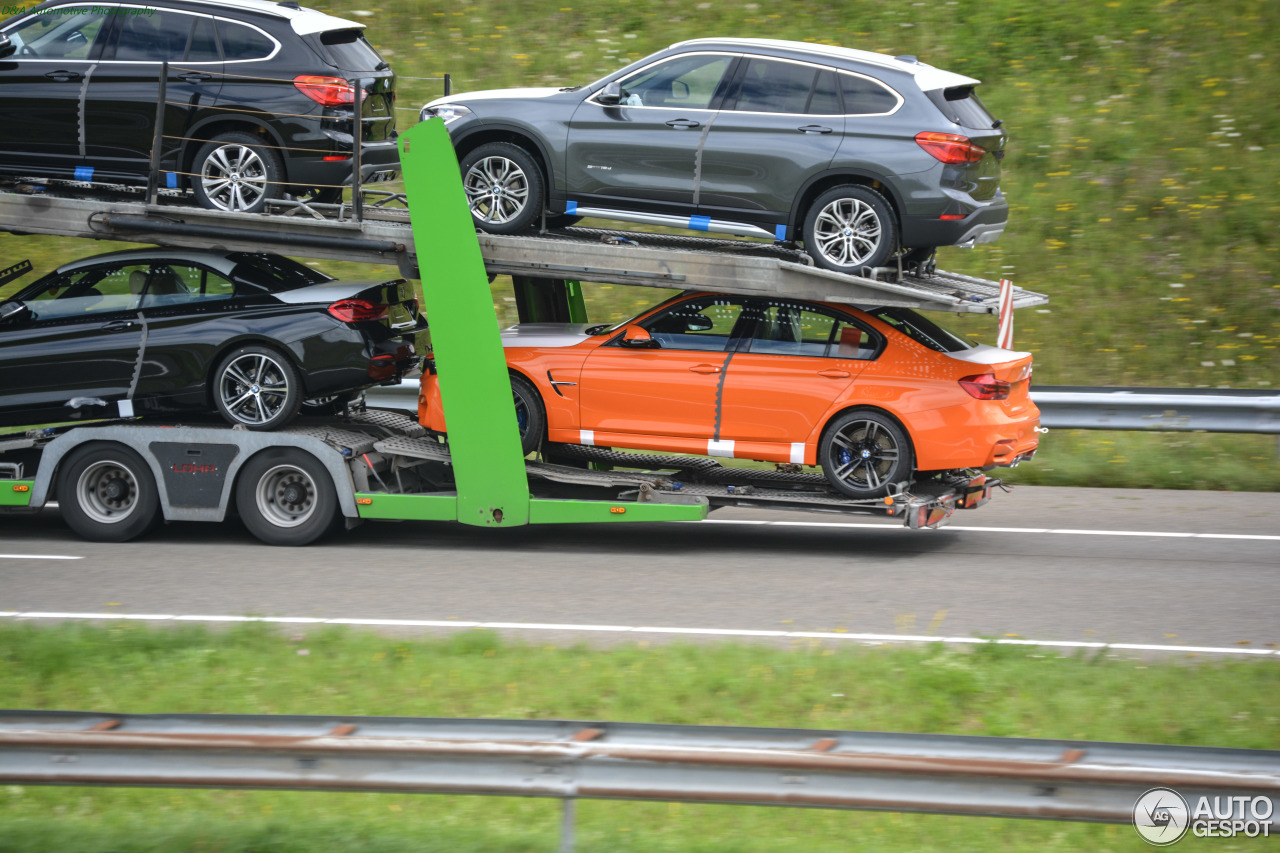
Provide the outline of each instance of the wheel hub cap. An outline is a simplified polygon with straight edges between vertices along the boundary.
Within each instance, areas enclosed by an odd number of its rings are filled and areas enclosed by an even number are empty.
[[[127,486],[119,479],[112,479],[106,483],[103,489],[103,497],[112,501],[117,501],[127,493]]]

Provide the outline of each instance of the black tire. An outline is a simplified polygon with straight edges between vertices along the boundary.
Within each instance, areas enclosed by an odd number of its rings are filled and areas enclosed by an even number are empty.
[[[808,210],[803,227],[804,248],[820,268],[861,275],[870,268],[884,265],[897,247],[897,228],[893,212],[884,197],[868,187],[853,185],[841,185],[826,191],[815,200]]]
[[[489,233],[515,234],[533,227],[542,211],[544,200],[543,180],[536,162],[528,152],[513,143],[491,142],[479,146],[464,157],[461,163],[462,178],[471,212],[478,228]]]
[[[300,414],[306,416],[330,416],[342,414],[347,410],[349,404],[359,397],[360,392],[356,391],[327,396],[306,400],[301,405]]]
[[[239,472],[235,489],[236,508],[246,528],[257,538],[266,544],[284,546],[304,546],[312,543],[336,527],[341,518],[335,487],[328,469],[315,457],[304,451],[291,448],[269,448],[252,457]]]
[[[298,372],[289,359],[278,351],[261,345],[245,345],[237,348],[222,358],[212,374],[211,391],[215,407],[224,419],[234,425],[242,425],[248,429],[266,431],[282,427],[296,416],[302,404],[303,396],[301,382]]]
[[[85,539],[100,542],[125,542],[140,536],[154,527],[160,519],[158,492],[151,471],[141,456],[131,449],[115,443],[93,442],[79,446],[62,460],[57,477],[56,492],[62,516],[72,530]]]
[[[282,197],[284,172],[280,157],[258,137],[244,132],[230,132],[219,135],[199,148],[192,166],[192,182],[197,203],[203,208],[241,212],[261,212],[268,201]]]
[[[876,498],[888,493],[891,485],[908,479],[913,469],[913,454],[909,439],[903,429],[885,414],[873,410],[862,409],[846,412],[832,420],[823,433],[818,450],[819,462],[829,483],[838,491],[852,498]]]
[[[520,435],[522,453],[526,456],[536,450],[542,444],[546,431],[546,419],[545,410],[539,394],[535,387],[522,377],[513,375],[511,379],[513,398]]]

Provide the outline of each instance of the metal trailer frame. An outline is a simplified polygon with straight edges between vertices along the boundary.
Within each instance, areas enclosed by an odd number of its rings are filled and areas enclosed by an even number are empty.
[[[579,468],[523,459],[506,368],[487,284],[492,273],[512,274],[523,320],[586,321],[580,279],[638,286],[690,287],[721,292],[787,295],[845,303],[894,305],[975,313],[996,312],[998,284],[942,272],[924,279],[900,273],[893,282],[843,275],[803,265],[793,249],[732,241],[634,234],[652,246],[611,232],[576,229],[530,237],[477,236],[444,123],[433,119],[405,131],[399,142],[408,198],[415,202],[411,221],[407,212],[367,207],[361,221],[327,220],[309,205],[293,208],[312,217],[225,213],[162,205],[0,192],[0,223],[14,231],[154,242],[174,246],[270,251],[393,264],[421,280],[442,397],[451,401],[448,445],[429,435],[411,418],[373,411],[343,419],[305,420],[281,432],[257,433],[218,425],[127,423],[77,426],[0,440],[0,451],[41,451],[35,476],[24,478],[21,464],[0,462],[0,508],[37,509],[51,498],[58,463],[82,444],[98,441],[129,447],[143,456],[157,487],[164,519],[221,521],[230,510],[237,473],[257,452],[291,447],[314,456],[329,474],[348,527],[360,519],[457,521],[476,526],[503,527],[547,523],[701,520],[715,506],[745,506],[888,515],[913,528],[938,526],[958,508],[978,508],[1001,482],[981,476],[896,485],[886,498],[860,501],[833,495],[820,475],[726,468],[711,459],[616,453],[602,449],[552,446],[559,457],[575,457]],[[378,464],[402,471],[417,465],[446,469],[453,488],[390,490],[379,478]],[[208,459],[209,481],[194,486],[181,459]],[[1014,306],[1043,304],[1045,296],[1018,290]],[[442,247],[423,268],[416,247]]]

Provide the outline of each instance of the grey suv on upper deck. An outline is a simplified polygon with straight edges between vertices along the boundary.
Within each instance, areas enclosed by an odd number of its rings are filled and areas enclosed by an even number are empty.
[[[996,240],[1004,229],[1009,207],[998,187],[1007,134],[975,95],[977,80],[932,67],[908,56],[896,57],[838,47],[774,40],[725,38],[680,42],[588,85],[562,89],[517,89],[461,93],[426,104],[420,117],[444,119],[461,162],[465,188],[478,226],[492,233],[514,233],[531,226],[545,213],[548,226],[565,225],[585,216],[802,242],[818,266],[857,273],[902,253],[909,262],[927,260],[937,245],[970,245]]]

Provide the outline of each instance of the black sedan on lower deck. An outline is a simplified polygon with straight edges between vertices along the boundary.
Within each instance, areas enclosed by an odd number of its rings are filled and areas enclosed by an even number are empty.
[[[410,283],[402,279],[379,282],[338,280],[290,259],[270,254],[156,249],[109,253],[66,264],[0,303],[0,425],[27,425],[71,420],[181,412],[215,412],[231,423],[265,431],[285,425],[309,401],[308,412],[340,407],[366,387],[396,382],[419,362],[413,348],[413,334],[426,328]]]

